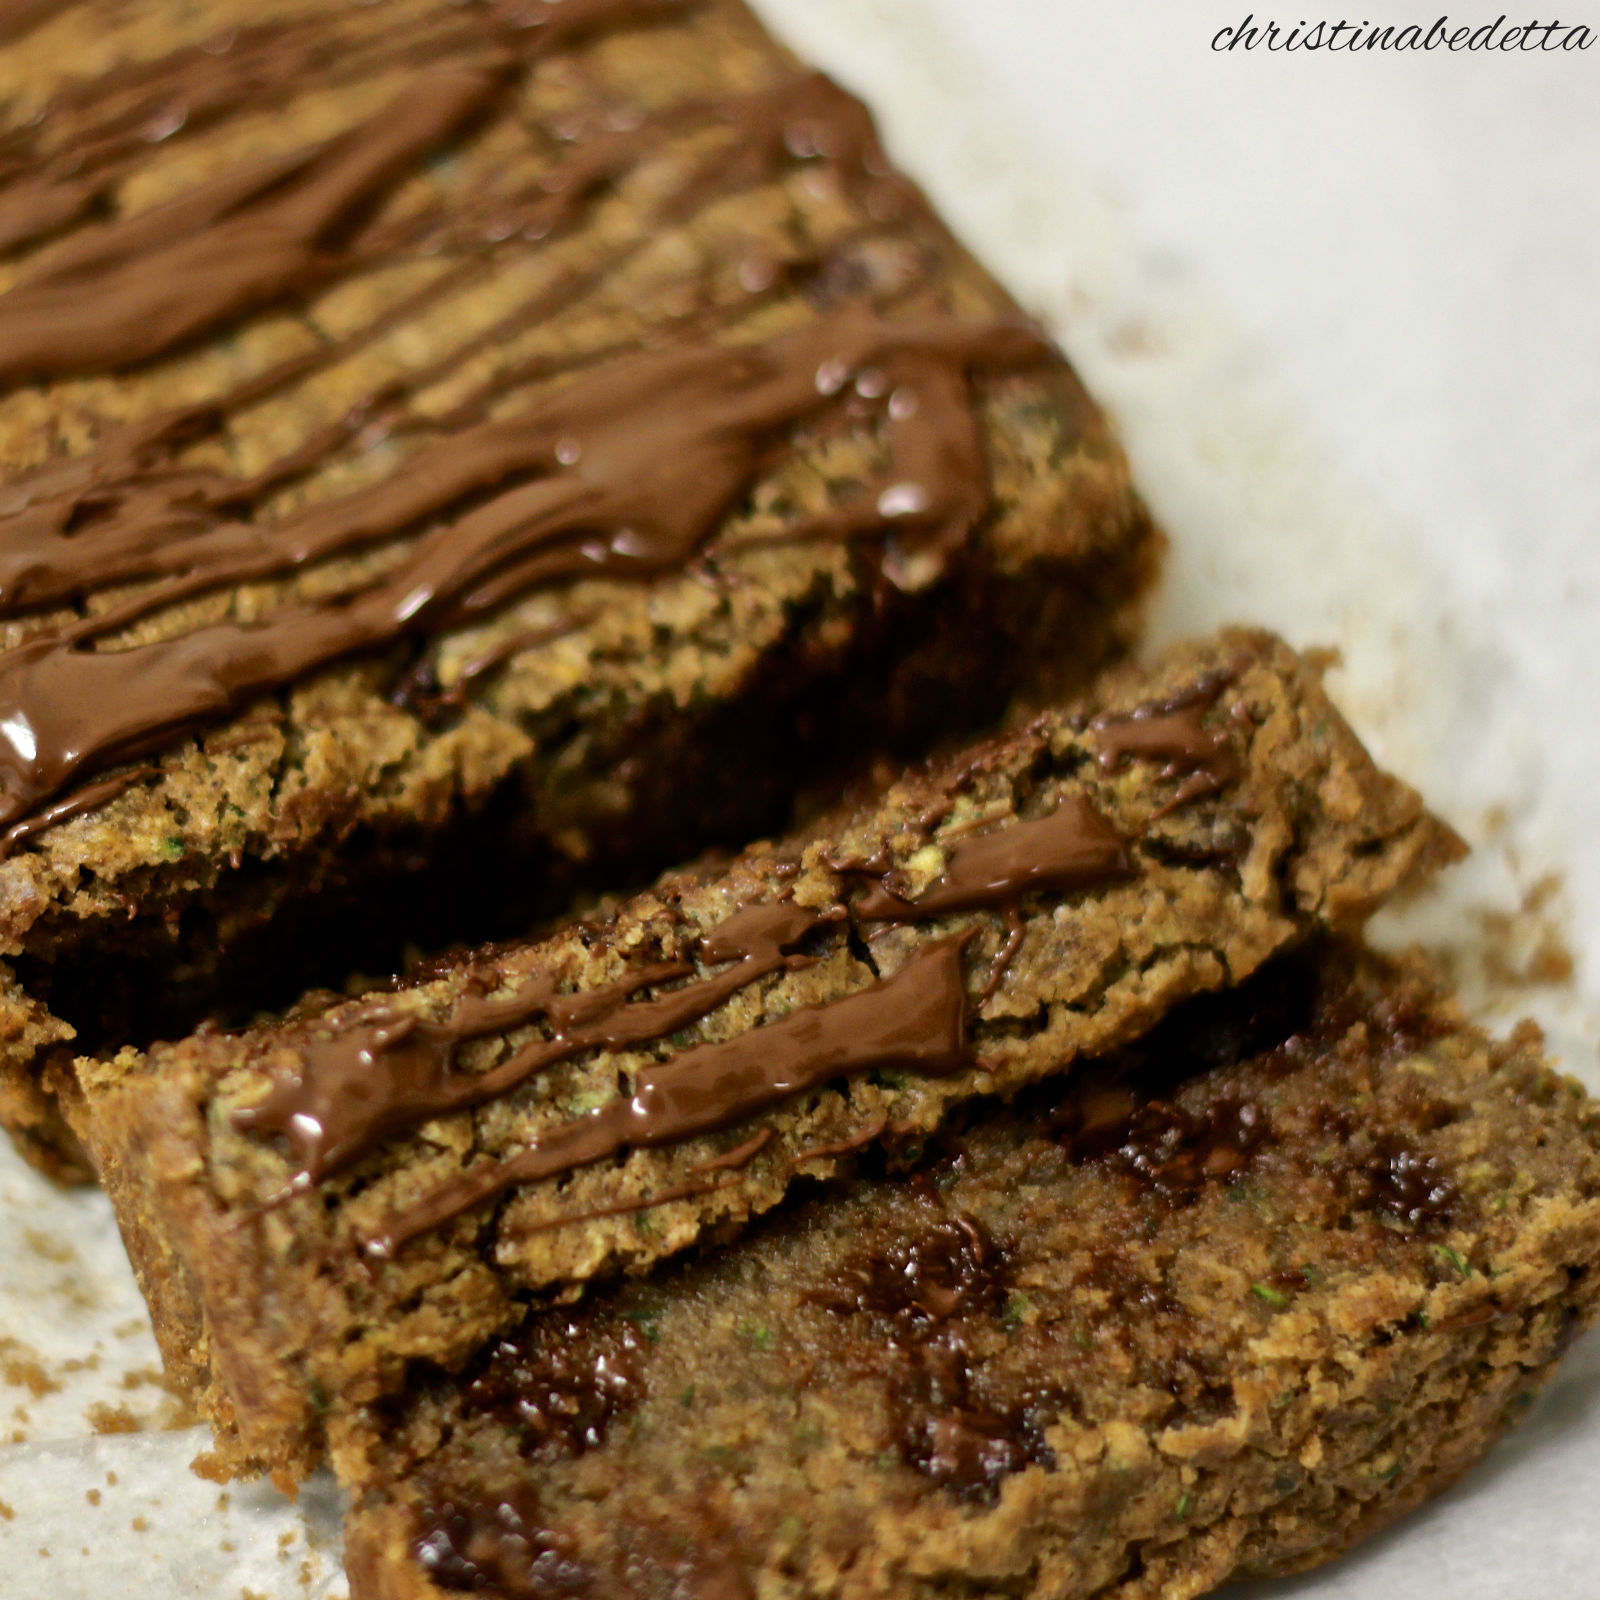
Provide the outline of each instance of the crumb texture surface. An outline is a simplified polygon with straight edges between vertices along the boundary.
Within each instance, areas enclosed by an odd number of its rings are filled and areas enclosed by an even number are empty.
[[[1421,978],[1338,946],[1276,966],[1235,993],[1193,1002],[1131,1052],[956,1134],[911,1171],[859,1177],[770,1218],[740,1244],[528,1320],[458,1374],[417,1381],[403,1401],[370,1410],[348,1561],[360,1600],[416,1600],[485,1587],[510,1596],[708,1592],[740,1596],[998,1594],[1073,1597],[1197,1594],[1232,1576],[1289,1572],[1339,1553],[1462,1472],[1515,1416],[1593,1313],[1600,1234],[1600,1122],[1580,1088],[1544,1065],[1533,1036],[1498,1046],[1467,1025]]]

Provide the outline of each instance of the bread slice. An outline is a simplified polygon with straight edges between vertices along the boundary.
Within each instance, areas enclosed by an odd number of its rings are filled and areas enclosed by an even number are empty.
[[[784,825],[796,786],[868,753],[920,751],[931,736],[987,724],[1020,686],[1079,680],[1121,646],[1158,542],[1105,422],[1063,359],[886,163],[864,107],[771,41],[738,0],[565,0],[565,4],[220,0],[166,7],[83,0],[20,34],[0,61],[8,137],[0,185],[0,960],[0,1117],[35,1159],[65,1175],[80,1158],[40,1082],[51,1057],[184,1033],[401,960],[406,944],[496,937],[594,887],[646,882],[668,863]]]
[[[1337,944],[1286,959],[1232,993],[1190,1001],[1141,1044],[940,1137],[935,1154],[890,1160],[768,1218],[739,1243],[594,1294],[577,1308],[537,1311],[457,1374],[416,1372],[403,1397],[368,1410],[346,1548],[353,1600],[440,1600],[460,1592],[664,1600],[681,1595],[923,1599],[949,1595],[1101,1600],[1197,1595],[1228,1578],[1288,1573],[1337,1556],[1467,1470],[1523,1408],[1594,1313],[1600,1288],[1600,1110],[1543,1062],[1533,1030],[1493,1044],[1415,973]]]
[[[721,872],[672,876],[604,922],[461,956],[388,994],[310,1009],[286,1022],[79,1062],[76,1119],[116,1205],[171,1373],[217,1425],[224,1462],[294,1478],[314,1463],[354,1409],[404,1386],[412,1362],[456,1366],[527,1307],[588,1279],[642,1268],[706,1235],[723,1236],[779,1200],[800,1175],[830,1175],[876,1139],[922,1137],[975,1095],[1008,1094],[1145,1032],[1186,996],[1235,984],[1316,929],[1356,925],[1387,897],[1460,849],[1408,788],[1376,769],[1304,663],[1272,636],[1238,630],[1108,676],[1089,697],[896,785],[876,804],[802,839],[757,847]]]

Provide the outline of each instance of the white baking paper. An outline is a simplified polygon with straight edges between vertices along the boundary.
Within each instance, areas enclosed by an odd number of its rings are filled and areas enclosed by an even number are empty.
[[[1535,1013],[1566,1067],[1600,1088],[1600,773],[1592,690],[1600,675],[1600,367],[1600,52],[1328,56],[1213,51],[1212,38],[1252,8],[1180,0],[764,0],[777,28],[876,105],[896,155],[1030,307],[1048,319],[1120,425],[1173,548],[1153,621],[1159,639],[1243,618],[1343,652],[1329,683],[1383,759],[1417,782],[1474,845],[1474,859],[1428,900],[1382,920],[1385,939],[1421,937],[1450,952],[1479,1013],[1497,1025]],[[293,1507],[264,1486],[217,1486],[188,1470],[206,1443],[154,1380],[156,1353],[102,1196],[56,1191],[0,1147],[0,1597],[337,1600],[339,1495],[319,1481]],[[1510,1600],[1527,1594],[1600,1597],[1600,1343],[1583,1345],[1522,1428],[1461,1486],[1346,1561],[1302,1579],[1233,1590],[1236,1600]],[[1371,22],[1431,23],[1436,12],[1382,10]],[[1570,983],[1539,982],[1566,951],[1576,964]],[[1593,0],[1559,14],[1600,34]]]

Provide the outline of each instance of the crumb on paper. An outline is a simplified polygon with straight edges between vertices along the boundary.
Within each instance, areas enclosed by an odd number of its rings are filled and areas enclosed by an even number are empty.
[[[1166,342],[1158,331],[1143,317],[1127,317],[1110,327],[1105,336],[1106,347],[1115,354],[1126,356],[1141,356],[1162,354],[1166,347]]]
[[[22,1232],[23,1241],[28,1248],[43,1259],[57,1265],[65,1265],[79,1260],[77,1250],[68,1242],[48,1233],[31,1227],[25,1227]]]
[[[141,1425],[138,1419],[126,1405],[111,1405],[105,1402],[95,1402],[86,1408],[85,1417],[97,1434],[107,1435],[136,1433],[141,1431]]]
[[[36,1353],[28,1346],[8,1336],[0,1336],[0,1378],[8,1385],[27,1388],[36,1399],[60,1390],[61,1385],[49,1375]]]
[[[131,1519],[130,1526],[134,1532],[143,1533],[147,1531],[149,1527],[149,1523],[145,1517],[141,1515],[137,1515]]]
[[[13,1508],[8,1504],[0,1499],[0,1520],[10,1521],[15,1519],[15,1513]]]
[[[218,1484],[229,1481],[229,1475],[220,1458],[214,1451],[204,1450],[197,1454],[189,1463],[190,1471],[201,1479]],[[218,1497],[218,1510],[226,1510],[229,1497],[224,1493]]]
[[[1552,907],[1564,888],[1564,879],[1559,873],[1545,873],[1524,893],[1517,912],[1482,911],[1476,915],[1485,938],[1483,957],[1486,974],[1495,983],[1514,988],[1570,985],[1575,975],[1576,963]]]
[[[106,1474],[106,1482],[108,1486],[116,1486],[118,1479],[116,1472],[113,1470],[108,1470]]]
[[[1439,952],[1456,984],[1466,987],[1476,975],[1491,992],[1571,987],[1576,975],[1576,961],[1568,942],[1560,900],[1565,885],[1562,875],[1545,872],[1524,891],[1514,909],[1480,905],[1465,907],[1463,916],[1467,936]]]
[[[144,1317],[134,1317],[117,1324],[112,1331],[115,1338],[130,1338],[146,1332],[149,1328],[149,1323]]]
[[[97,1279],[79,1271],[69,1273],[49,1286],[50,1291],[70,1310],[82,1314],[92,1314],[101,1310],[104,1304],[105,1286]]]
[[[97,1488],[92,1487],[86,1491],[86,1500],[92,1506],[100,1506],[102,1498],[101,1491]]]

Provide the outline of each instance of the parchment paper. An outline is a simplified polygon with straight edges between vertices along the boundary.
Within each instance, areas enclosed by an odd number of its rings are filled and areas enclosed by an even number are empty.
[[[1382,921],[1384,939],[1421,937],[1449,951],[1479,1013],[1496,1025],[1535,1013],[1566,1067],[1600,1089],[1600,801],[1593,685],[1600,681],[1600,192],[1600,49],[1555,55],[1362,57],[1213,53],[1211,37],[1249,10],[1186,0],[765,0],[777,28],[875,104],[898,157],[1029,306],[1048,318],[1125,433],[1144,488],[1174,542],[1154,621],[1158,638],[1248,618],[1344,654],[1329,683],[1381,757],[1421,785],[1476,849],[1441,892]],[[187,1467],[208,1442],[156,1383],[157,1355],[102,1196],[57,1191],[0,1150],[0,1597],[47,1592],[56,1600],[340,1596],[337,1491],[319,1481],[292,1507],[267,1488],[207,1483]],[[1502,1600],[1531,1593],[1600,1597],[1600,1540],[1591,1487],[1600,1480],[1600,1343],[1588,1342],[1514,1437],[1464,1484],[1345,1562],[1298,1580],[1234,1590],[1237,1600],[1316,1596],[1318,1600]],[[1561,11],[1600,33],[1600,6]],[[1380,9],[1373,23],[1433,20]]]

